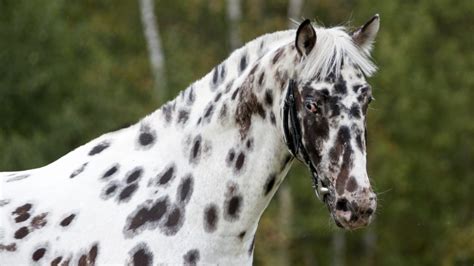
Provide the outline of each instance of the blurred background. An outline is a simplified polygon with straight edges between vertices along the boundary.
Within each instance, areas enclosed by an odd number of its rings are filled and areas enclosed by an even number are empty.
[[[21,170],[45,165],[101,134],[135,122],[177,95],[179,91],[208,72],[234,49],[262,34],[292,27],[289,17],[299,21],[307,17],[325,26],[343,25],[360,26],[377,12],[381,14],[381,26],[373,56],[380,69],[377,75],[370,79],[376,100],[368,112],[368,166],[373,185],[378,193],[379,206],[375,222],[368,228],[351,232],[341,231],[334,226],[325,207],[315,198],[307,170],[299,162],[295,165],[261,220],[256,242],[255,265],[473,265],[474,261],[474,79],[474,1],[434,0],[392,1],[362,0],[187,0],[116,0],[88,1],[44,0],[26,1],[0,0],[0,171]]]

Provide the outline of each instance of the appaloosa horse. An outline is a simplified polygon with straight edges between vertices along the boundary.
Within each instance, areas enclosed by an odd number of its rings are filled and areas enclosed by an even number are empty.
[[[366,169],[365,115],[371,96],[371,90],[365,79],[376,71],[369,59],[369,52],[379,27],[379,16],[377,15],[363,26],[351,33],[344,28],[322,28],[313,26],[307,19],[298,28],[261,36],[232,53],[229,58],[214,68],[208,75],[191,85],[177,97],[133,126],[100,136],[45,167],[19,172],[0,173],[0,265],[41,264],[63,265],[116,264],[133,264],[137,265],[217,263],[223,265],[244,265],[252,263],[255,234],[260,216],[284,178],[294,158],[303,161],[310,170],[313,186],[318,196],[327,206],[336,224],[347,229],[355,229],[369,224],[376,209],[376,197],[371,188]]]

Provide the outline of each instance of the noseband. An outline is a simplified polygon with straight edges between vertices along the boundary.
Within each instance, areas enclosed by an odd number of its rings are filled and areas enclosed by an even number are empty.
[[[318,198],[324,202],[325,202],[325,197],[329,194],[329,190],[322,182],[315,167],[311,161],[302,141],[301,127],[298,120],[295,102],[294,90],[296,89],[296,81],[290,78],[284,103],[283,112],[283,127],[285,140],[291,154],[299,160],[304,162],[309,168],[311,173],[313,188]],[[301,157],[297,156],[301,154]]]

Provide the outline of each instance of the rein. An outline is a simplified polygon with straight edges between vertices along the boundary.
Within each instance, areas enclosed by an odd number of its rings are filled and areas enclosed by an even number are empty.
[[[329,190],[322,182],[315,167],[310,159],[307,151],[302,142],[302,138],[301,127],[297,118],[297,112],[295,102],[294,90],[296,87],[296,81],[290,78],[284,103],[283,112],[283,126],[285,141],[292,155],[301,161],[298,156],[300,153],[303,160],[309,168],[311,173],[313,188],[317,197],[322,201],[325,202],[325,197],[329,194]]]

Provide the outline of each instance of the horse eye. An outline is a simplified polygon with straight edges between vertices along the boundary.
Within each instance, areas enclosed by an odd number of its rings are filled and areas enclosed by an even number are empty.
[[[316,102],[308,101],[305,102],[305,107],[307,110],[308,111],[313,113],[317,113],[318,111],[318,107]]]

